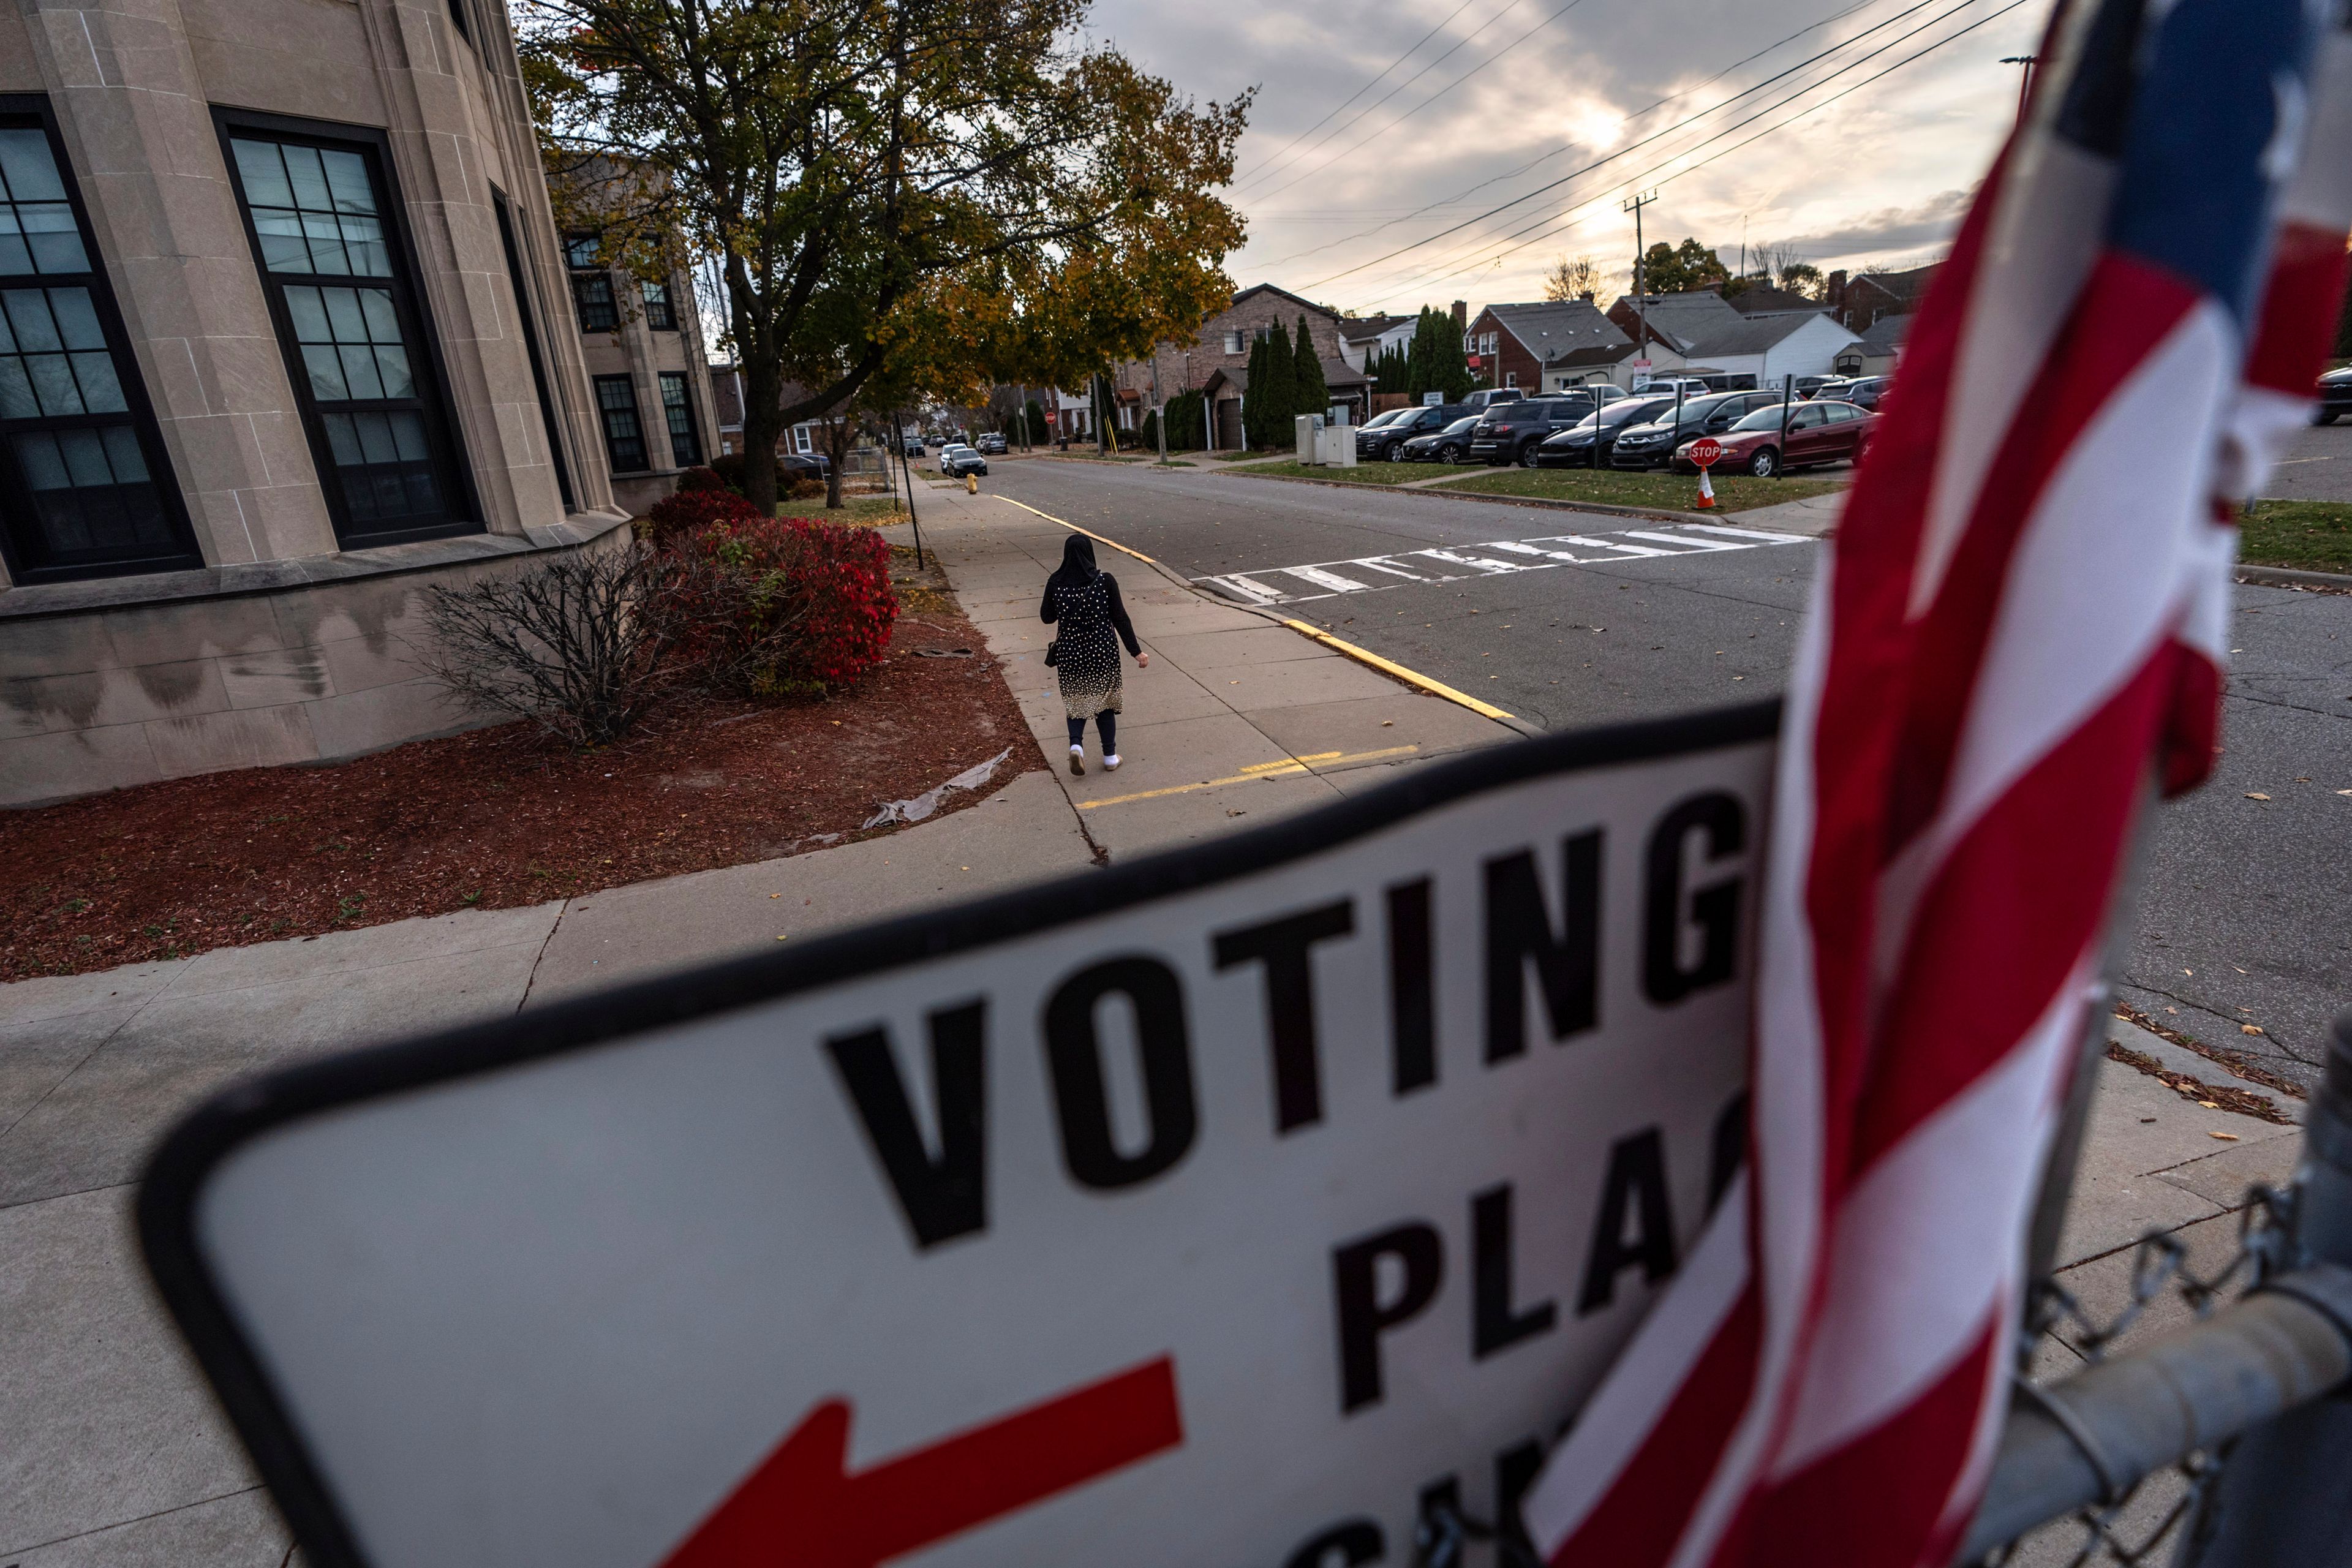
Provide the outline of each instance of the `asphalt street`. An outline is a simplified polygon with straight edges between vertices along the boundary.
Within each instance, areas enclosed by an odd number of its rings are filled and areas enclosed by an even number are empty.
[[[1738,530],[1712,531],[1616,516],[1261,479],[1209,470],[1022,460],[998,463],[987,487],[1131,546],[1229,599],[1263,602],[1550,730],[1679,713],[1780,694],[1821,543],[1806,540],[1739,546]],[[2159,812],[2147,838],[2137,934],[2120,978],[2125,998],[2165,1023],[2207,1041],[2272,1058],[2293,1077],[2313,1079],[2333,1012],[2352,1003],[2352,595],[2241,585],[2224,720],[2225,752],[2210,784]],[[2352,487],[2352,426],[2306,430],[2289,456],[2323,458],[2286,468],[2315,494],[2339,464]]]
[[[2352,422],[2341,422],[2330,426],[2308,426],[2296,433],[2263,491],[2267,496],[2290,499],[2341,500],[2352,500]]]

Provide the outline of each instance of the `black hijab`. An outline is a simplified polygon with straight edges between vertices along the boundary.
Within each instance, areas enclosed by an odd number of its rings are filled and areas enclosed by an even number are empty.
[[[1089,584],[1100,573],[1096,562],[1092,540],[1085,535],[1073,533],[1066,541],[1063,563],[1049,577],[1048,588],[1082,588]]]

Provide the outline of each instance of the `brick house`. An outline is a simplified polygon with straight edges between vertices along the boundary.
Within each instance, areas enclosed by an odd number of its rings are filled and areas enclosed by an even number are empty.
[[[1830,273],[1826,290],[1829,309],[1840,324],[1859,334],[1882,317],[1915,313],[1941,264],[1932,264],[1898,272],[1865,272],[1851,277],[1843,269]]]
[[[1303,315],[1335,403],[1351,405],[1359,420],[1365,416],[1370,381],[1347,355],[1347,335],[1358,328],[1359,321],[1273,285],[1261,283],[1237,292],[1225,309],[1204,319],[1191,342],[1171,342],[1160,345],[1152,357],[1126,362],[1113,368],[1111,379],[1123,428],[1137,428],[1151,404],[1154,367],[1161,399],[1187,391],[1211,392],[1211,378],[1221,371],[1231,372],[1213,390],[1213,400],[1238,400],[1254,344],[1279,321],[1286,333],[1295,333]],[[1223,438],[1226,422],[1219,421],[1220,447],[1234,445]]]
[[[1581,381],[1593,364],[1614,363],[1613,359],[1591,352],[1627,348],[1631,341],[1589,298],[1565,301],[1486,306],[1465,331],[1465,347],[1472,370],[1489,386],[1519,388],[1530,393],[1558,387],[1561,374]]]

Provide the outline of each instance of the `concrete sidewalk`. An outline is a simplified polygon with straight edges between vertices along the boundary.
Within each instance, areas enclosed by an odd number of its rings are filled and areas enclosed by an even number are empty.
[[[919,497],[926,547],[936,549],[1018,698],[1037,742],[1094,842],[1114,858],[1200,838],[1385,783],[1397,767],[1514,738],[1515,731],[1454,702],[1407,687],[1261,614],[1210,599],[1149,562],[1097,543],[1097,563],[1117,578],[1139,640],[1154,661],[1148,669],[1126,663],[1118,739],[1125,763],[1116,774],[1101,771],[1094,727],[1088,726],[1087,774],[1067,773],[1066,720],[1054,670],[1042,661],[1055,629],[1038,620],[1045,579],[1060,562],[1070,527],[1003,498],[947,490]],[[886,531],[905,542],[908,530]]]
[[[281,1568],[299,1556],[147,1286],[128,1225],[132,1180],[157,1134],[188,1107],[236,1077],[306,1056],[503,1014],[589,988],[785,942],[1263,821],[1375,784],[1429,757],[1509,738],[1501,724],[1377,674],[1262,615],[1205,600],[1146,563],[1106,550],[1154,665],[1127,671],[1122,771],[1072,777],[1037,600],[1068,530],[1001,499],[941,489],[920,494],[926,545],[938,548],[1028,716],[1039,752],[1011,759],[1011,783],[969,810],[866,842],[516,909],[460,913],[0,988],[0,1564],[37,1568]],[[2132,1240],[2148,1226],[2179,1231],[2201,1267],[2228,1253],[2245,1185],[2285,1177],[2299,1131],[2194,1104],[2131,1068],[2108,1063],[2064,1244],[2065,1282],[2096,1310],[2122,1301]],[[2178,1068],[2197,1064],[2128,1042]]]

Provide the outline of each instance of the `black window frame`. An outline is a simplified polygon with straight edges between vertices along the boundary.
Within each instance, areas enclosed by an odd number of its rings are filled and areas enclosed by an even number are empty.
[[[593,376],[591,389],[595,398],[599,426],[604,439],[608,462],[614,475],[654,472],[641,405],[637,398],[634,376],[625,373]],[[604,388],[614,384],[625,388],[628,397],[627,410],[635,426],[634,437],[616,436],[613,428],[610,416],[623,412],[622,408],[605,402]],[[624,464],[620,443],[629,438],[636,441],[639,461]]]
[[[704,459],[690,375],[685,372],[658,372],[656,377],[674,466],[681,469],[703,465]],[[669,397],[674,382],[681,396],[674,407]],[[686,427],[682,433],[677,427],[675,414],[684,414]],[[681,439],[686,444],[683,451],[679,450]]]
[[[340,548],[348,551],[487,532],[468,458],[454,413],[445,355],[422,284],[423,269],[406,222],[389,135],[380,129],[215,107],[213,111],[219,144],[312,458],[313,468]],[[412,360],[410,367],[432,462],[444,492],[447,521],[362,532],[355,524],[284,292],[289,286],[352,287],[357,275],[274,272],[268,268],[233,143],[239,135],[324,150],[358,152],[368,168],[394,272],[387,279],[363,278],[364,287],[387,286]]]
[[[621,323],[618,298],[613,288],[611,269],[594,264],[592,255],[599,237],[587,234],[572,234],[562,237],[576,324],[582,332],[616,333]],[[593,322],[589,318],[592,291],[601,291],[601,299],[593,301],[609,320]],[[592,259],[587,265],[579,262],[576,252],[583,243],[591,247]]]
[[[89,269],[78,274],[26,274],[43,279],[39,287],[81,288],[87,290],[114,365],[133,434],[177,548],[157,554],[42,563],[35,561],[16,537],[13,519],[25,519],[28,527],[37,527],[29,482],[19,468],[11,443],[0,439],[0,509],[11,521],[0,529],[0,555],[14,584],[23,585],[203,568],[205,562],[195,538],[176,469],[164,445],[144,375],[115,300],[113,289],[75,169],[46,95],[0,93],[0,126],[38,129],[48,146],[73,215]],[[7,429],[57,427],[78,416],[6,422]]]
[[[554,468],[561,500],[567,515],[579,509],[540,341],[536,294],[530,286],[508,197],[493,184],[491,190],[494,209],[522,337]]]
[[[640,300],[649,331],[676,331],[679,330],[675,303],[669,281],[639,279]],[[656,312],[656,302],[659,307],[659,316]]]

